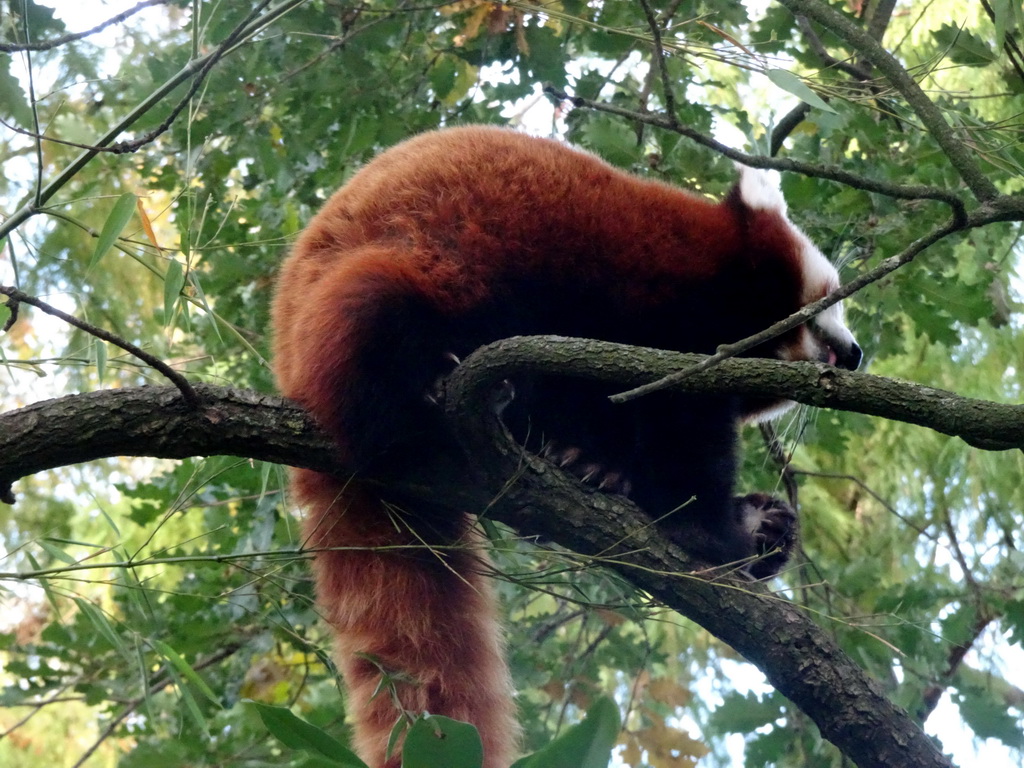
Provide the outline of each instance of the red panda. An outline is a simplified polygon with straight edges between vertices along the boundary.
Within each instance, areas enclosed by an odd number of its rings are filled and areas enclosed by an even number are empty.
[[[486,768],[507,768],[514,756],[517,726],[487,563],[469,513],[453,521],[424,510],[397,508],[378,487],[360,482],[360,473],[398,467],[445,443],[444,424],[428,393],[458,358],[491,341],[515,335],[547,333],[702,353],[757,332],[838,286],[836,270],[789,220],[780,190],[765,173],[744,169],[732,193],[717,203],[662,183],[634,177],[563,144],[491,127],[461,127],[419,135],[379,155],[333,195],[305,229],[281,270],[273,311],[275,371],[282,393],[304,405],[337,442],[340,465],[354,473],[348,481],[302,469],[293,473],[294,496],[308,509],[307,542],[317,550],[314,566],[319,606],[336,634],[338,658],[354,713],[356,749],[373,768],[399,768],[400,754],[385,757],[389,735],[400,713],[387,689],[375,695],[386,672],[403,710],[444,715],[474,723],[483,738]],[[629,496],[687,551],[713,563],[747,562],[754,577],[771,577],[784,565],[795,537],[795,515],[785,503],[760,493],[733,499],[738,423],[777,413],[785,403],[661,393],[619,406],[607,401],[615,387],[548,375],[515,379],[502,417],[516,439],[599,488]],[[761,346],[753,354],[787,360],[815,360],[856,369],[861,354],[837,304],[804,325]],[[423,544],[458,544],[440,556],[424,551]]]

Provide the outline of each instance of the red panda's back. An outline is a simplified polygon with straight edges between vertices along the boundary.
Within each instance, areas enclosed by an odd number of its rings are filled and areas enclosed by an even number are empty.
[[[642,279],[644,269],[683,269],[690,274],[711,268],[728,241],[727,215],[718,204],[666,185],[625,174],[595,157],[552,140],[529,137],[503,128],[474,126],[424,134],[396,146],[367,165],[327,202],[305,233],[294,251],[314,259],[336,257],[367,242],[400,242],[420,259],[419,268],[434,274],[428,285],[447,288],[443,301],[449,307],[460,298],[455,286],[474,286],[505,270],[541,273],[546,279],[605,271],[610,282],[620,282],[624,268]],[[479,299],[467,289],[462,300],[471,303]],[[685,243],[686,261],[677,259],[680,243]],[[444,274],[445,270],[458,270],[458,276]]]

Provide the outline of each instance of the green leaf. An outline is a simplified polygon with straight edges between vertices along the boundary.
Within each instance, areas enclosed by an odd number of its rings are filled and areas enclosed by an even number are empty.
[[[627,167],[636,162],[641,154],[641,149],[638,145],[636,135],[629,125],[620,120],[598,115],[589,117],[582,129],[580,138],[583,145],[609,162],[620,167]]]
[[[107,352],[105,343],[97,338],[94,342],[94,347],[98,381],[102,384],[104,380],[107,360]]]
[[[713,711],[710,721],[715,731],[748,734],[763,726],[773,723],[783,714],[778,701],[769,696],[762,700],[754,693],[743,695],[734,692],[725,696],[724,702]]]
[[[835,110],[830,106],[799,78],[789,71],[778,69],[770,69],[765,73],[773,84],[799,98],[814,108],[833,114],[837,114]]]
[[[289,748],[307,751],[329,759],[333,764],[357,768],[369,768],[354,753],[321,729],[294,715],[290,710],[253,701],[246,701],[247,705],[256,710],[268,731]]]
[[[938,30],[932,32],[934,39],[942,46],[947,49],[949,57],[953,62],[967,66],[985,66],[995,61],[998,57],[989,44],[969,31],[952,24],[946,23]]]
[[[75,558],[68,554],[64,550],[45,540],[40,540],[38,543],[40,547],[55,559],[69,565],[73,565],[77,562]]]
[[[209,738],[209,732],[206,719],[196,700],[188,686],[184,685],[178,673],[178,670],[172,665],[168,672],[175,682],[175,686],[179,692],[180,700],[184,703],[186,711],[188,712],[198,727]]]
[[[562,735],[540,750],[515,762],[511,768],[607,768],[612,750],[617,740],[620,727],[620,719],[617,707],[609,698],[600,698],[588,711],[584,720],[570,728]]]
[[[472,725],[442,716],[428,716],[421,717],[409,730],[402,750],[402,768],[480,768],[483,760],[483,752],[482,743],[477,729]]]
[[[215,705],[220,706],[219,698],[191,666],[168,644],[159,640],[153,640],[154,646],[188,681],[192,683]]]
[[[0,117],[8,118],[23,126],[28,126],[32,124],[32,112],[19,81],[8,71],[12,57],[7,56],[0,70]]]
[[[183,288],[185,280],[185,274],[181,263],[173,259],[169,263],[164,278],[164,324],[169,326],[173,315],[173,311]]]
[[[76,597],[72,599],[83,614],[97,630],[111,645],[115,649],[127,654],[127,650],[107,616],[98,608],[86,599]]]
[[[1016,718],[1007,712],[1005,702],[996,698],[992,692],[979,689],[960,690],[961,696],[959,710],[964,719],[980,739],[995,738],[1007,745],[1019,749],[1024,747],[1024,738]]]
[[[996,45],[1001,45],[1005,37],[1007,29],[1011,29],[1014,21],[1012,8],[1013,4],[1012,0],[991,0],[990,5],[992,10],[993,22],[995,29],[995,39]]]
[[[113,245],[136,210],[137,198],[133,193],[125,193],[118,198],[102,229],[97,242],[96,248],[88,266],[89,271],[94,267]]]

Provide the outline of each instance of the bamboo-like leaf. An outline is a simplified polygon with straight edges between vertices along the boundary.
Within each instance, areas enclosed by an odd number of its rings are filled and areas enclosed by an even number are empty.
[[[794,74],[788,71],[779,69],[769,69],[766,74],[773,84],[794,95],[813,107],[836,115],[837,111],[830,106],[808,86]]]
[[[140,219],[147,238],[156,249],[160,249],[151,221],[143,205],[141,198],[136,198],[136,209]]]
[[[94,342],[95,357],[98,381],[102,384],[104,380],[107,361],[107,351],[105,343],[97,338]]]
[[[179,655],[171,646],[161,640],[153,640],[154,646],[188,681],[192,683],[213,703],[220,706],[219,698],[184,658]]]
[[[169,263],[164,279],[164,325],[169,325],[172,319],[174,308],[181,293],[185,280],[184,270],[180,262],[172,259]]]
[[[290,748],[307,751],[347,768],[367,768],[366,764],[347,748],[321,729],[294,715],[290,710],[253,701],[247,701],[248,705],[256,710],[268,731]]]
[[[107,219],[100,233],[95,250],[88,266],[89,271],[93,268],[114,244],[136,209],[136,196],[131,193],[125,193],[119,197]]]

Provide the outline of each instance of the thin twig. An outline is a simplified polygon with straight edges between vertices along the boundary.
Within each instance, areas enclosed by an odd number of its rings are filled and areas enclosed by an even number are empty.
[[[758,333],[737,342],[719,346],[715,353],[696,365],[642,386],[611,396],[611,402],[623,403],[669,387],[691,375],[708,369],[729,358],[737,356],[761,344],[803,324],[822,311],[855,293],[864,287],[879,280],[913,260],[920,252],[949,235],[965,228],[954,219],[942,227],[916,240],[901,253],[885,260],[875,268],[843,285],[823,298],[804,307],[798,311]]]
[[[25,53],[29,95],[29,99],[35,133],[39,134],[39,124],[38,105],[35,94],[34,85],[34,78],[31,55],[27,50]],[[39,205],[42,188],[43,163],[41,142],[38,136],[35,140],[36,166],[36,178],[34,196],[35,204]],[[26,42],[29,41],[30,32],[28,20],[28,0],[24,0],[23,4],[24,22],[24,31]]]
[[[227,36],[218,46],[195,75],[188,91],[170,112],[161,124],[140,138],[126,142],[120,142],[101,150],[118,154],[131,153],[152,142],[169,129],[173,122],[188,105],[216,63],[242,38],[244,30],[269,4],[271,0],[261,0],[249,13]]]
[[[26,36],[26,43],[0,43],[0,53],[8,53],[38,51],[46,51],[92,35],[101,31],[110,26],[121,23],[136,13],[148,7],[169,4],[172,0],[144,0],[133,7],[111,18],[88,30],[77,33],[70,33],[48,41],[33,43],[29,42]]]
[[[673,125],[678,125],[677,112],[673,87],[668,73],[662,44],[661,31],[655,14],[647,0],[640,0],[652,37],[652,47],[653,61],[661,80],[666,114]]]
[[[661,116],[648,113],[642,113],[574,96],[549,86],[544,91],[557,99],[569,101],[575,106],[614,115],[628,119],[642,122],[677,133],[730,159],[749,167],[794,172],[807,176],[835,181],[864,191],[873,192],[897,199],[917,200],[926,199],[936,200],[949,205],[957,222],[965,220],[966,212],[963,202],[954,193],[935,187],[920,185],[905,185],[891,184],[849,172],[835,166],[818,165],[791,159],[748,154],[733,148],[685,125],[675,125]]]
[[[896,0],[878,0],[878,2],[870,7],[870,18],[868,19],[867,30],[868,34],[875,40],[881,43],[892,17],[896,4]]]
[[[79,758],[71,768],[80,768],[94,753],[117,729],[123,721],[154,694],[176,681],[176,677],[161,670],[157,673],[144,694],[128,702],[123,710],[109,722],[107,726],[94,742]],[[214,653],[206,659],[199,661],[192,665],[192,670],[199,671],[227,659],[243,647],[241,642],[232,642]]]
[[[786,451],[773,424],[769,422],[762,422],[758,425],[764,444],[768,451],[769,455],[779,468],[781,480],[786,490],[787,501],[794,510],[799,510],[799,488],[796,478],[796,472],[791,463],[792,455]]]
[[[796,18],[797,24],[814,53],[827,67],[837,69],[849,75],[859,81],[866,81],[872,78],[869,70],[855,64],[849,60],[841,60],[834,57],[830,54],[806,17],[799,14]]]
[[[847,42],[883,75],[903,97],[944,153],[961,178],[979,201],[989,201],[999,196],[999,191],[983,172],[962,139],[946,121],[941,111],[900,63],[867,32],[845,15],[818,0],[779,0],[793,15],[806,15]]]
[[[784,142],[789,136],[804,119],[810,110],[810,104],[802,101],[782,118],[772,131],[770,139],[769,153],[771,157],[777,156]]]
[[[802,476],[828,479],[845,480],[855,484],[875,500],[888,512],[921,536],[933,542],[938,542],[938,536],[917,524],[907,516],[902,514],[887,500],[858,477],[850,474],[816,471],[794,468],[793,472]]]
[[[35,214],[87,164],[105,147],[113,144],[117,137],[140,119],[183,83],[192,78],[214,56],[221,57],[237,49],[236,45],[229,50],[216,50],[202,57],[192,59],[177,73],[159,87],[95,142],[94,146],[86,150],[67,166],[50,182],[43,189],[36,204],[30,199],[0,224],[0,240]],[[237,39],[249,37],[304,2],[306,0],[283,0],[260,17],[241,28]]]
[[[7,305],[11,308],[12,320],[16,317],[16,307],[22,303],[28,304],[77,328],[97,338],[119,347],[145,362],[161,373],[175,385],[190,408],[198,408],[200,403],[199,396],[186,378],[159,359],[131,343],[103,329],[81,320],[11,286],[0,286],[0,293],[8,297]],[[8,322],[4,330],[8,330],[12,322]]]
[[[1004,39],[1002,45],[1013,68],[1020,80],[1024,83],[1024,54],[1012,35],[1011,30],[1007,29],[1004,34]],[[996,20],[995,12],[988,0],[981,0],[984,9],[989,18],[994,24]]]

